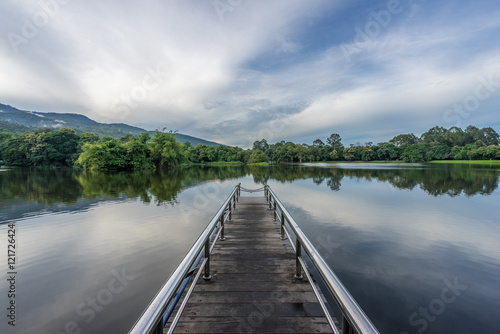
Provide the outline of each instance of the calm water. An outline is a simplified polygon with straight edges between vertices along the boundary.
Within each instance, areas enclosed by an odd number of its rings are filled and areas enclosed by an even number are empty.
[[[257,188],[264,182],[271,186],[348,289],[382,333],[497,333],[500,326],[500,212],[499,169],[458,165],[324,164],[325,165],[258,168],[199,168],[185,169],[168,175],[114,174],[91,174],[56,171],[0,170],[0,243],[4,257],[1,261],[0,299],[4,313],[0,328],[1,333],[84,333],[126,333],[180,261],[238,181],[248,188]],[[9,224],[14,224],[16,231],[16,327],[7,325],[8,289],[7,245]]]

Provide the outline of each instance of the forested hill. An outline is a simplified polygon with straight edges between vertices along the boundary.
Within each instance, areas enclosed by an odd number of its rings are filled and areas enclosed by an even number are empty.
[[[58,129],[64,127],[74,129],[79,134],[86,132],[94,133],[100,136],[110,136],[116,138],[121,138],[129,134],[135,136],[147,131],[147,130],[121,123],[99,123],[83,115],[74,113],[61,113],[30,111],[20,110],[14,107],[0,103],[0,132],[4,131],[8,132],[19,133],[26,131],[32,131],[38,128],[45,128]],[[201,144],[209,146],[218,146],[218,143],[213,142],[187,135],[177,133],[176,138],[180,143],[189,142],[194,146]]]

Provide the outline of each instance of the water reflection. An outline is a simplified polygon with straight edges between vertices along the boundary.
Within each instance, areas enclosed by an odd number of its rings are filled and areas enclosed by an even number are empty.
[[[406,189],[411,190],[418,186],[431,196],[447,195],[452,197],[462,194],[469,196],[478,195],[489,195],[498,188],[498,181],[500,174],[498,170],[473,166],[448,164],[442,165],[418,165],[358,164],[337,164],[333,166],[328,164],[323,164],[319,166],[312,165],[298,166],[278,166],[266,169],[251,168],[256,183],[267,183],[269,179],[285,182],[292,182],[299,179],[311,179],[315,184],[319,185],[326,181],[327,186],[334,191],[340,190],[343,178],[362,179],[369,181],[375,180],[389,183],[397,189]]]
[[[217,168],[200,168],[175,169],[167,173],[132,173],[128,172],[108,173],[78,173],[71,170],[45,170],[13,169],[0,172],[0,219],[4,220],[20,218],[31,212],[36,212],[42,210],[58,211],[62,210],[59,203],[68,209],[79,210],[98,201],[123,198],[138,198],[144,203],[152,203],[159,205],[175,204],[179,193],[183,190],[204,182],[217,180],[222,181],[244,177],[249,171],[244,168],[227,167]]]
[[[320,165],[259,167],[255,166],[243,167],[199,167],[173,170],[168,173],[76,173],[72,171],[56,170],[32,170],[14,169],[0,172],[0,204],[17,200],[47,204],[61,203],[66,204],[75,204],[79,198],[94,199],[101,197],[116,197],[123,195],[133,198],[139,197],[144,203],[153,202],[158,205],[175,203],[178,193],[201,182],[217,180],[222,181],[240,178],[251,174],[256,184],[266,184],[271,180],[284,183],[304,179],[311,179],[317,186],[325,183],[333,191],[340,190],[344,178],[370,181],[374,180],[390,183],[394,188],[411,190],[418,187],[433,196],[447,195],[453,197],[463,194],[467,196],[482,195],[489,195],[497,189],[500,172],[496,170],[463,165],[416,165],[394,166],[371,164],[349,164],[326,165]]]
[[[22,217],[32,211],[31,217],[19,221],[21,248],[23,252],[21,266],[23,293],[21,301],[25,322],[18,329],[25,333],[60,332],[69,321],[76,321],[83,332],[126,332],[182,258],[223,200],[238,181],[249,189],[265,183],[270,184],[312,242],[382,332],[436,333],[443,332],[490,332],[500,325],[495,315],[500,306],[500,263],[498,212],[498,170],[465,165],[324,164],[320,165],[257,167],[201,167],[176,170],[166,174],[122,173],[76,173],[72,171],[21,170],[0,170],[0,244],[6,238],[5,221]],[[113,277],[113,270],[123,270],[135,277],[124,292],[112,297],[114,302],[89,323],[77,311],[77,307],[104,288]],[[409,322],[410,315],[439,297],[446,280],[452,281],[456,278],[468,288],[433,321],[427,321],[427,329]],[[44,214],[59,210],[68,211],[58,215]]]

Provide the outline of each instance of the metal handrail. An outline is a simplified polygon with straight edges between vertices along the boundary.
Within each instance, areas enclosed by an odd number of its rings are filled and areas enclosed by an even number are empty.
[[[353,329],[356,333],[363,334],[378,334],[378,331],[357,303],[319,253],[312,244],[275,194],[267,184],[265,190],[265,195],[269,202],[269,208],[274,211],[274,219],[278,219],[278,208],[281,214],[280,216],[281,226],[281,238],[284,239],[287,232],[284,225],[287,224],[296,237],[296,244],[294,248],[297,257],[296,266],[296,277],[301,277],[301,267],[304,262],[301,252],[302,248],[307,253],[312,263],[324,282],[327,288],[335,300],[342,313],[342,333],[350,333]]]
[[[217,239],[210,248],[210,240],[212,235],[216,228],[220,227],[220,236],[222,240],[224,236],[224,223],[227,218],[231,219],[232,210],[235,206],[240,194],[240,184],[238,184],[204,230],[176,269],[162,287],[129,332],[129,334],[162,333],[165,324],[168,319],[163,319],[166,311],[176,295],[183,282],[189,274],[200,253],[204,252],[204,259],[201,266],[197,269],[200,271],[204,268],[204,279],[210,279],[210,254]],[[194,280],[192,284],[196,283]]]

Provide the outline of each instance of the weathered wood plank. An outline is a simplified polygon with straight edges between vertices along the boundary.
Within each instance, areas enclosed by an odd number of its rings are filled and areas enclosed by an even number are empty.
[[[256,301],[268,301],[274,298],[278,297],[281,302],[288,303],[295,303],[304,302],[313,303],[317,301],[313,291],[304,292],[298,295],[295,291],[281,291],[277,294],[278,291],[257,291],[250,293],[246,291],[241,292],[241,291],[222,292],[218,291],[206,291],[203,293],[197,293],[190,298],[189,303],[252,303]]]
[[[266,317],[257,313],[253,313],[246,317],[184,317],[175,333],[253,333],[329,333],[329,326],[325,318],[321,317],[310,317],[306,318],[294,317]]]
[[[210,307],[206,307],[207,303],[191,303],[184,311],[183,316],[216,317],[224,316],[239,317],[246,317],[253,312],[259,311],[269,317],[273,316],[274,317],[320,317],[324,315],[318,303],[304,303],[300,302],[296,303],[287,303],[279,301],[278,303],[267,301],[261,302],[255,301],[252,303],[210,303]]]
[[[241,197],[232,215],[233,220],[226,223],[225,233],[226,241],[218,241],[211,256],[211,268],[212,280],[199,280],[174,332],[177,333],[236,333],[241,332],[278,333],[331,333],[331,330],[308,282],[304,279],[295,279],[295,256],[288,240],[280,240],[280,230],[279,221],[274,221],[264,197]]]

